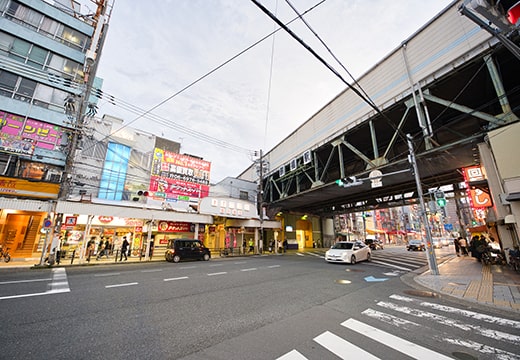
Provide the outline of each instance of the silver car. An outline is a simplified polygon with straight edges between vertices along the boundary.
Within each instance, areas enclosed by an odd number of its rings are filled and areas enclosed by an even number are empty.
[[[357,241],[356,242],[350,241],[342,241],[334,244],[325,254],[325,261],[332,263],[347,263],[354,264],[357,262],[367,260],[365,261],[370,261],[371,257],[371,250],[368,246],[361,242]]]

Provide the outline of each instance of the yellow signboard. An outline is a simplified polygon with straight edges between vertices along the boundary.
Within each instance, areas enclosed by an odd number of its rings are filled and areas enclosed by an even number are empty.
[[[59,184],[50,183],[38,181],[31,181],[20,179],[4,177],[0,177],[0,195],[6,195],[10,196],[34,198],[51,199],[57,199],[60,188]]]

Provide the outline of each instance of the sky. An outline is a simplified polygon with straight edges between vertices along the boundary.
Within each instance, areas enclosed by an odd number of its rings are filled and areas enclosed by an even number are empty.
[[[114,104],[102,99],[98,105],[98,116],[109,115],[124,119],[124,124],[181,143],[181,152],[198,156],[211,162],[211,183],[216,183],[228,176],[237,177],[255,161],[260,150],[265,154],[331,101],[347,86],[283,29],[268,35],[280,28],[250,0],[159,0],[151,1],[115,0],[110,13],[109,28],[97,69],[97,77],[103,78],[103,93],[115,96]],[[256,0],[286,24],[297,17],[291,5],[301,14],[312,8],[304,17],[313,32],[299,18],[289,25],[290,29],[351,83],[351,79],[312,32],[316,33],[353,77],[358,78],[386,56],[449,4],[453,0]],[[91,10],[96,6],[85,0]]]

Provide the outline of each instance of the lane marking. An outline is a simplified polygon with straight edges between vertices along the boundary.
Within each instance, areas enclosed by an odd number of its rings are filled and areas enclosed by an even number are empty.
[[[248,262],[245,261],[239,261],[237,262],[232,263],[234,264],[244,264]]]
[[[282,265],[272,265],[270,266],[266,267],[268,268],[277,268],[281,266]]]
[[[403,339],[376,328],[353,319],[349,319],[341,324],[341,325],[379,342],[393,349],[416,359],[427,360],[439,360],[443,359],[447,360],[452,358],[446,356]]]
[[[342,359],[353,359],[374,360],[378,360],[379,358],[374,356],[366,351],[349,342],[338,336],[328,331],[327,331],[312,339],[316,342]]]
[[[142,273],[146,273],[161,272],[164,270],[162,269],[149,269],[147,270],[141,270]]]
[[[258,269],[256,268],[245,268],[247,269],[242,269],[239,271],[245,272],[250,271],[254,271]]]
[[[219,272],[215,273],[208,273],[207,276],[213,276],[227,274],[227,272]]]
[[[113,273],[109,273],[99,274],[95,274],[94,277],[101,277],[112,276],[116,276],[122,274],[119,272],[115,272]]]
[[[122,287],[138,285],[138,282],[132,282],[130,283],[126,283],[110,285],[106,285],[105,288],[113,288]]]
[[[34,293],[8,296],[0,297],[0,300],[9,299],[22,298],[27,297],[47,295],[60,293],[71,292],[69,287],[67,278],[65,268],[55,268],[51,270],[52,275],[50,279],[48,279],[52,282],[48,285],[49,289],[47,291],[39,293]]]
[[[221,263],[217,264],[212,264],[208,266],[213,267],[223,266],[223,264]]]
[[[179,280],[188,279],[188,277],[186,276],[182,276],[184,277],[168,278],[162,280],[165,281],[172,281]]]
[[[187,269],[193,269],[197,267],[195,266],[185,266],[178,268],[182,270]]]
[[[0,282],[0,285],[8,284],[25,283],[36,282],[45,281],[49,281],[53,279],[51,278],[39,278],[41,279],[23,280],[17,280]]]

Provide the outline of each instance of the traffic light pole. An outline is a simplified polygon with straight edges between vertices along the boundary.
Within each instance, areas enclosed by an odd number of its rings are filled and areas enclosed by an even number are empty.
[[[424,200],[423,196],[423,192],[419,174],[412,142],[413,137],[409,134],[407,134],[407,139],[409,150],[409,161],[412,165],[416,183],[418,197],[420,202],[421,212],[422,217],[426,232],[427,240],[426,246],[427,250],[427,256],[430,272],[433,275],[439,275],[439,272],[437,264],[434,250],[432,240],[431,230],[429,224]]]

